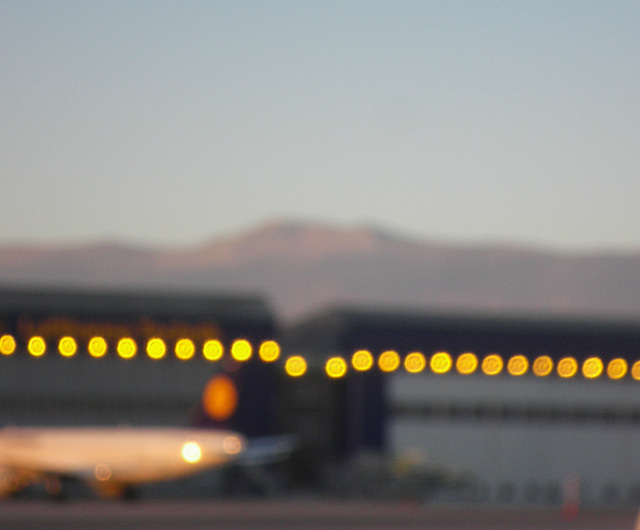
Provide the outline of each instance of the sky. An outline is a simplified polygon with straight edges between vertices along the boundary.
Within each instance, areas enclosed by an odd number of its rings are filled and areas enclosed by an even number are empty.
[[[189,247],[247,230],[275,218],[350,226],[371,225],[409,237],[458,243],[506,242],[578,251],[600,249],[640,253],[640,2],[634,1],[276,1],[111,1],[107,2],[0,0],[0,244],[25,243],[52,244],[111,240],[155,246]]]

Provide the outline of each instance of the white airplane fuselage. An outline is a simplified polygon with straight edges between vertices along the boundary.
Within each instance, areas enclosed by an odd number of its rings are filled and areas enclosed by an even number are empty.
[[[86,481],[98,491],[109,494],[125,487],[143,483],[175,479],[204,469],[222,465],[236,458],[244,451],[246,444],[242,436],[234,432],[217,430],[155,428],[21,428],[11,427],[0,430],[0,495],[16,491],[35,481],[52,477],[70,477]]]

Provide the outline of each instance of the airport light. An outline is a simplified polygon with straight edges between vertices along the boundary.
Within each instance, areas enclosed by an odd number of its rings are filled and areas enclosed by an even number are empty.
[[[8,356],[13,354],[16,350],[16,343],[15,338],[11,335],[3,335],[0,339],[0,354]]]
[[[577,373],[578,369],[578,364],[575,358],[571,357],[565,357],[558,362],[557,368],[557,372],[560,377],[565,378],[571,378]]]
[[[202,395],[202,404],[204,412],[212,419],[218,421],[224,421],[230,418],[234,414],[237,409],[238,403],[238,392],[235,384],[229,376],[225,375],[217,375],[210,379],[205,388]]]
[[[381,371],[388,373],[395,371],[400,365],[401,361],[399,354],[395,351],[391,350],[387,350],[381,354],[378,360],[378,366]]]
[[[78,349],[77,344],[74,338],[69,336],[65,336],[60,339],[58,345],[58,350],[61,355],[65,357],[70,357],[74,356]]]
[[[520,376],[525,375],[529,368],[529,361],[524,355],[518,354],[510,358],[507,365],[507,369],[510,375],[515,376]]]
[[[231,356],[237,361],[242,362],[247,361],[251,358],[253,349],[250,342],[245,339],[238,339],[233,342],[231,348]]]
[[[285,371],[289,376],[294,377],[301,377],[306,373],[307,369],[307,363],[305,359],[301,356],[296,355],[288,358],[285,363]]]
[[[29,339],[27,347],[28,351],[31,355],[35,357],[39,357],[43,356],[46,352],[46,342],[43,337],[38,336],[34,336]]]
[[[87,350],[90,355],[95,358],[100,358],[104,356],[107,352],[107,342],[103,337],[97,336],[91,338],[88,344]]]
[[[453,366],[453,362],[451,357],[448,352],[441,351],[443,352],[438,352],[433,355],[430,360],[430,367],[433,373],[439,374],[443,374],[449,372]]]
[[[346,375],[347,369],[347,364],[343,358],[339,357],[333,357],[328,359],[325,366],[325,371],[328,376],[332,378],[341,378]]]
[[[481,367],[483,372],[487,375],[492,376],[498,375],[502,371],[504,364],[502,359],[500,355],[496,354],[489,354],[483,359]]]
[[[640,380],[640,361],[637,361],[632,365],[631,372],[632,377],[636,380]]]
[[[473,353],[469,352],[465,352],[458,357],[456,361],[456,369],[460,374],[464,375],[468,375],[474,373],[477,369],[478,365],[478,361],[477,356]]]
[[[272,340],[268,340],[263,342],[260,346],[259,351],[259,355],[263,362],[274,362],[280,357],[281,349],[279,345],[276,341]]]
[[[584,377],[590,379],[594,379],[599,377],[602,373],[604,369],[603,363],[601,359],[597,357],[592,357],[587,359],[583,362],[582,371]]]
[[[404,366],[406,371],[410,373],[418,373],[422,372],[425,368],[427,364],[425,356],[419,352],[413,352],[406,355],[404,362]]]
[[[628,365],[626,360],[622,358],[617,358],[612,360],[608,363],[607,370],[607,374],[609,378],[613,380],[617,380],[623,378],[627,374],[628,370]]]
[[[195,346],[193,342],[189,339],[184,338],[178,340],[175,345],[174,351],[177,358],[181,360],[186,361],[192,359],[195,354]]]
[[[202,451],[199,444],[193,441],[189,441],[191,442],[186,442],[182,445],[181,454],[184,461],[188,463],[196,463],[201,460],[202,456]]]
[[[366,371],[372,368],[374,361],[372,354],[367,350],[358,350],[352,355],[352,359],[351,363],[354,369],[358,371]]]
[[[208,340],[204,343],[202,351],[203,355],[207,360],[212,361],[217,361],[221,359],[224,353],[224,349],[220,341],[216,339]]]
[[[533,372],[536,376],[541,377],[545,377],[551,374],[553,370],[554,365],[553,360],[548,355],[543,355],[538,357],[534,360],[533,367]]]
[[[136,355],[137,351],[137,344],[133,339],[129,337],[125,337],[120,339],[117,344],[117,348],[116,349],[119,356],[123,359],[131,359]]]
[[[150,339],[147,341],[146,350],[147,354],[151,359],[158,360],[164,357],[166,353],[166,346],[164,341],[160,338],[155,337]]]

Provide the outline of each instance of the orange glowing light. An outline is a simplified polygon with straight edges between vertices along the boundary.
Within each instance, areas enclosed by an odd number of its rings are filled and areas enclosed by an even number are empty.
[[[389,373],[394,371],[400,366],[401,360],[399,355],[396,351],[390,350],[382,353],[378,360],[378,366],[381,371]]]
[[[238,392],[235,384],[227,375],[218,375],[209,380],[202,395],[202,405],[205,412],[209,417],[217,421],[224,421],[230,418],[236,411],[238,404]]]
[[[328,359],[325,366],[325,371],[328,376],[332,378],[341,378],[346,374],[347,370],[347,364],[343,358],[339,357],[333,357]]]
[[[529,367],[529,361],[524,355],[518,354],[511,357],[508,362],[507,367],[508,372],[513,376],[522,376],[528,371]]]
[[[553,361],[549,356],[543,355],[536,358],[533,364],[533,372],[536,376],[540,377],[544,377],[549,375],[553,370],[554,365]]]
[[[120,339],[117,344],[117,348],[116,349],[119,356],[124,359],[131,359],[136,355],[137,351],[137,344],[132,338],[126,337]]]
[[[58,345],[58,350],[61,355],[65,357],[72,357],[76,353],[78,348],[75,340],[73,337],[65,336],[60,339]]]
[[[373,355],[369,351],[365,350],[357,350],[352,356],[352,365],[355,370],[360,371],[365,371],[370,370],[374,363]]]
[[[177,341],[175,345],[174,351],[177,358],[184,361],[192,359],[195,354],[195,346],[192,340],[186,338],[182,338]]]
[[[274,362],[280,357],[281,351],[280,345],[276,341],[272,340],[268,340],[263,342],[260,346],[259,351],[259,355],[261,359],[265,362]]]
[[[413,352],[406,355],[404,362],[404,366],[406,371],[410,373],[418,373],[422,372],[425,368],[427,364],[425,356],[419,352]]]
[[[289,376],[294,377],[298,377],[302,376],[306,373],[307,369],[307,363],[305,359],[301,356],[290,356],[285,363],[285,371]]]
[[[16,350],[16,342],[13,336],[9,335],[3,335],[0,339],[0,354],[5,355],[12,355]]]
[[[453,361],[449,353],[445,352],[437,352],[431,357],[430,362],[430,367],[433,373],[439,374],[443,374],[449,372],[453,365]]]
[[[560,377],[565,378],[571,378],[577,373],[578,369],[578,364],[576,360],[572,357],[565,357],[558,362],[557,368],[557,372]]]
[[[461,354],[457,359],[456,364],[456,368],[459,373],[463,375],[467,375],[471,374],[477,370],[478,364],[478,360],[476,355],[470,352],[466,352]]]
[[[38,336],[34,336],[29,339],[27,347],[28,351],[31,355],[35,357],[39,357],[45,354],[46,350],[46,341],[42,337]]]
[[[603,363],[601,359],[597,357],[592,357],[587,359],[583,362],[582,371],[584,377],[586,378],[593,379],[599,377],[603,373],[604,367]]]
[[[632,377],[636,380],[640,380],[640,361],[637,361],[632,365],[631,372]]]
[[[247,361],[251,358],[253,350],[250,342],[244,339],[238,339],[233,342],[231,348],[231,354],[234,359],[241,362]]]
[[[102,337],[97,336],[90,339],[87,348],[88,352],[92,357],[97,358],[103,357],[107,352],[107,344],[106,340]]]
[[[626,360],[622,358],[612,359],[608,364],[607,369],[607,374],[609,378],[615,380],[623,378],[627,374],[628,370],[628,365]]]
[[[496,354],[489,354],[483,359],[481,367],[483,372],[487,375],[492,376],[498,375],[502,371],[504,364],[502,359],[500,355]]]
[[[156,360],[160,359],[164,357],[166,353],[166,346],[164,342],[161,338],[156,337],[148,340],[146,347],[146,351],[148,356],[152,359]]]
[[[203,355],[207,360],[212,361],[216,361],[222,358],[224,349],[220,341],[215,339],[213,340],[208,340],[204,343],[203,348]]]

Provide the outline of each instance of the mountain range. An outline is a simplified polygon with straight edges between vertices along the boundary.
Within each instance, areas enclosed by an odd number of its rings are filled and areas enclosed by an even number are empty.
[[[291,320],[329,305],[343,305],[453,312],[488,312],[504,314],[563,315],[598,316],[607,318],[640,319],[640,253],[572,253],[506,245],[465,246],[414,240],[367,226],[334,226],[288,221],[272,221],[249,230],[188,249],[146,248],[113,242],[54,246],[0,245],[0,283],[7,285],[72,286],[110,288],[128,287],[191,291],[261,293],[269,298],[281,320]]]

